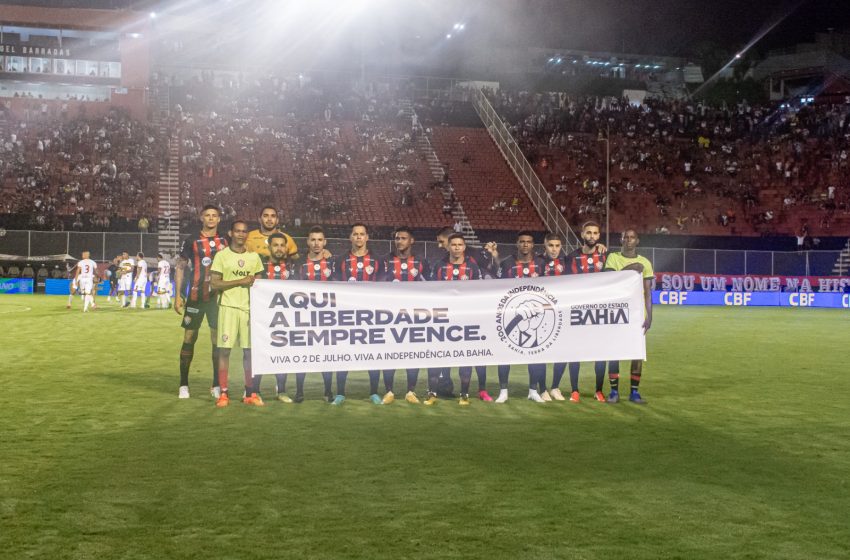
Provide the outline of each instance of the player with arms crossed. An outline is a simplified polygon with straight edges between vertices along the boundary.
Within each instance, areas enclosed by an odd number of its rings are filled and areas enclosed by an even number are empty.
[[[600,243],[600,225],[593,221],[588,221],[582,225],[581,235],[582,239],[582,245],[570,253],[567,257],[567,273],[572,274],[584,274],[601,272],[605,269],[607,247]],[[595,378],[595,388],[594,399],[599,402],[607,402],[603,390],[606,364],[604,360],[594,362]],[[578,383],[580,366],[580,362],[569,362],[569,371],[571,389],[570,402],[579,402],[580,396],[578,388]],[[564,370],[556,380],[553,376],[553,387],[558,387]]]
[[[213,371],[212,394],[215,399],[219,398],[217,337],[218,311],[217,298],[210,285],[210,267],[216,253],[227,246],[227,240],[218,234],[218,227],[221,217],[219,208],[210,204],[201,209],[200,218],[202,226],[199,234],[184,239],[179,255],[175,273],[176,291],[174,308],[177,313],[183,315],[182,324],[185,331],[180,353],[180,386],[178,396],[182,399],[189,398],[188,376],[194,353],[194,348],[202,321],[206,318],[211,334]],[[184,285],[185,276],[189,266],[188,285]]]
[[[87,312],[90,305],[95,309],[94,298],[94,293],[97,282],[97,265],[90,257],[90,252],[86,250],[81,253],[81,260],[77,262],[74,282],[83,298],[83,312]]]
[[[381,260],[376,258],[370,253],[367,245],[369,238],[367,226],[362,223],[354,223],[351,228],[350,238],[351,246],[349,254],[338,256],[334,262],[334,279],[339,281],[360,282],[376,282],[384,273]],[[372,403],[378,405],[382,404],[382,398],[377,394],[381,370],[369,370],[370,392],[370,399]],[[345,401],[345,384],[348,372],[338,372],[337,379],[337,394],[331,404],[340,405]]]
[[[320,226],[313,226],[308,233],[307,244],[308,250],[305,261],[298,268],[297,277],[301,280],[323,282],[330,281],[333,276],[333,264],[327,257],[328,253],[325,248],[327,243],[324,231]],[[332,390],[332,382],[333,372],[323,372],[324,392],[327,402],[334,402],[335,396]],[[345,373],[340,371],[337,375],[337,387],[345,386]]]
[[[282,233],[278,232],[271,234],[268,238],[269,259],[263,259],[263,269],[256,277],[274,280],[288,280],[294,277],[292,267],[288,265],[287,260],[288,253],[286,236]],[[293,399],[287,395],[286,390],[287,374],[276,374],[277,400],[287,404],[293,403]],[[303,393],[305,374],[299,372],[296,376],[296,389],[295,402],[299,403],[303,401]]]
[[[391,254],[384,258],[384,268],[385,272],[383,280],[387,282],[401,282],[424,281],[429,273],[429,268],[426,262],[412,254],[414,239],[411,229],[405,226],[394,229],[393,240],[395,249]],[[407,392],[404,399],[409,403],[417,405],[420,401],[414,392],[418,381],[419,368],[407,368]],[[384,370],[383,375],[386,392],[382,400],[382,404],[391,404],[394,400],[393,386],[395,370]]]
[[[448,255],[442,260],[436,264],[432,272],[432,279],[436,281],[458,281],[479,280],[484,279],[481,270],[474,259],[466,255],[466,243],[462,234],[454,233],[448,237]],[[463,366],[458,368],[461,384],[461,392],[459,400],[459,404],[466,407],[470,404],[468,392],[471,381],[472,366]],[[445,368],[428,368],[429,384],[429,393],[424,404],[429,405],[435,404],[437,400],[436,390],[440,374]]]
[[[637,254],[637,248],[639,244],[639,237],[635,229],[626,229],[622,235],[622,251],[610,254],[605,265],[605,271],[633,270],[641,274],[643,281],[643,287],[646,313],[643,325],[644,334],[650,329],[652,321],[652,303],[651,292],[654,275],[653,268],[649,260],[642,256]],[[643,360],[631,360],[630,390],[629,401],[638,404],[647,404],[638,391],[642,373]],[[611,361],[609,365],[609,381],[611,388],[607,403],[619,403],[619,361]]]
[[[219,292],[219,324],[217,345],[219,353],[218,375],[221,394],[216,403],[216,407],[224,407],[229,405],[228,384],[228,374],[231,350],[238,344],[243,349],[243,361],[245,392],[243,399],[244,404],[256,406],[265,406],[258,392],[261,376],[252,376],[250,328],[250,303],[249,288],[254,282],[256,275],[263,271],[263,265],[257,253],[248,252],[245,243],[248,236],[248,223],[241,220],[235,220],[230,228],[231,245],[216,253],[210,268],[211,276],[211,288]]]

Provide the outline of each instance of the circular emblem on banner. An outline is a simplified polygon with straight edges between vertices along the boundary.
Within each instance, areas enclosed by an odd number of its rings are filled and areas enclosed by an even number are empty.
[[[497,333],[501,341],[512,350],[521,354],[535,355],[549,348],[557,342],[563,326],[563,312],[558,310],[558,299],[541,286],[518,286],[509,290],[499,301],[495,316]]]
[[[319,271],[321,268],[322,267],[318,264],[315,264],[313,267],[314,271]]]
[[[330,277],[331,275],[331,271],[330,269],[326,269],[323,271],[323,275],[326,277]],[[318,265],[317,266],[318,268]]]
[[[370,275],[374,272],[374,267],[370,265],[365,268],[366,273]]]
[[[461,273],[460,272],[458,269],[453,269],[452,275],[457,276]]]
[[[529,268],[525,267],[527,268],[523,268],[522,271],[524,275],[528,275],[529,273]]]
[[[408,266],[408,264],[406,263],[401,263],[400,268],[403,270],[407,270]]]
[[[211,262],[212,264],[212,259],[209,257],[204,257],[201,261],[202,265],[205,266],[210,266]]]
[[[280,266],[278,265],[279,266],[275,266],[274,269],[275,272],[279,272],[280,270]]]
[[[358,262],[356,265],[356,268],[361,269],[365,266],[364,265],[362,262]]]

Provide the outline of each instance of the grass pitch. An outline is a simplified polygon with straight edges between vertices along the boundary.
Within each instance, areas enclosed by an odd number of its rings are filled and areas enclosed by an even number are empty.
[[[0,362],[5,388],[0,399],[0,558],[142,559],[185,558],[582,558],[731,558],[836,559],[850,556],[850,411],[846,353],[850,316],[842,310],[656,307],[642,391],[650,405],[604,405],[591,401],[592,366],[582,367],[583,402],[536,405],[525,400],[525,368],[513,371],[510,402],[500,407],[476,401],[466,409],[444,399],[432,409],[400,402],[380,408],[368,403],[366,373],[350,375],[347,404],[337,409],[321,401],[321,377],[308,377],[306,403],[288,406],[271,400],[272,379],[263,381],[268,406],[257,410],[234,402],[228,409],[216,410],[206,390],[210,379],[209,341],[204,326],[191,373],[193,399],[176,399],[178,355],[182,332],[174,311],[115,310],[102,299],[98,313],[65,311],[65,297],[0,296],[0,324],[4,333]],[[234,392],[241,392],[241,370],[236,359],[230,370]],[[404,373],[396,375],[397,393],[403,393]],[[490,389],[498,386],[492,367]]]

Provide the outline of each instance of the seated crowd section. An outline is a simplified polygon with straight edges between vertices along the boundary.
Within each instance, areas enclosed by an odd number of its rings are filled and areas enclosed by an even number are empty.
[[[170,141],[177,143],[182,231],[192,227],[203,204],[214,203],[224,208],[225,222],[237,216],[254,219],[268,203],[282,211],[287,228],[302,232],[314,223],[344,229],[359,220],[385,234],[400,223],[424,230],[453,224],[453,211],[459,204],[476,231],[544,230],[544,226],[516,178],[463,95],[422,100],[404,83],[349,86],[318,84],[299,78],[233,78],[206,73],[167,84],[172,111],[156,125],[134,121],[125,113],[102,102],[20,100],[0,106],[0,220],[6,229],[156,231],[159,170],[167,167]],[[573,228],[590,218],[604,223],[606,184],[606,149],[610,150],[611,230],[634,226],[643,232],[701,235],[843,235],[850,229],[849,167],[850,111],[847,106],[755,106],[709,107],[695,101],[648,100],[637,106],[625,99],[582,97],[503,90],[487,94]],[[436,154],[439,170],[428,164],[429,149]]]

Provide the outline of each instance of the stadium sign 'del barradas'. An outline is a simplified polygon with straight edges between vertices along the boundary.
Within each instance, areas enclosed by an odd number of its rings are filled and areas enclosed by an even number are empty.
[[[425,367],[635,359],[645,359],[645,340],[642,328],[645,310],[641,275],[628,271],[591,275],[453,282],[370,283],[289,281],[257,280],[250,290],[250,315],[254,374]]]

